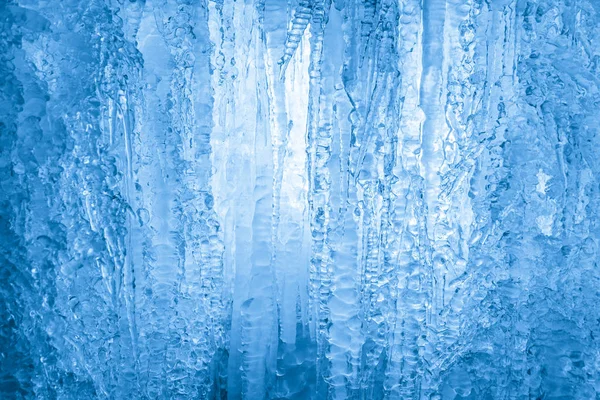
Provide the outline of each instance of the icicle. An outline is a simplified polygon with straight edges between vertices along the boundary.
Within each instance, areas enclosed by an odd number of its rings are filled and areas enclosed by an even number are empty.
[[[279,61],[280,69],[280,78],[283,79],[286,70],[289,63],[297,49],[303,35],[312,17],[314,6],[313,4],[314,0],[300,0],[300,1],[294,12],[294,16],[288,31],[284,47],[284,54]]]

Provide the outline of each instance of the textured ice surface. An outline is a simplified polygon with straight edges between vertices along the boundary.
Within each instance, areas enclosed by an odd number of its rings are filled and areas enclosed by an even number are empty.
[[[599,399],[600,395],[600,1],[591,0],[0,0],[0,399],[365,399]]]

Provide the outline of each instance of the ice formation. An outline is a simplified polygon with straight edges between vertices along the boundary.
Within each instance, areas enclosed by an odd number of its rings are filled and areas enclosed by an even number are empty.
[[[584,399],[600,399],[600,185],[600,1],[594,0],[0,0],[0,399],[358,399]]]

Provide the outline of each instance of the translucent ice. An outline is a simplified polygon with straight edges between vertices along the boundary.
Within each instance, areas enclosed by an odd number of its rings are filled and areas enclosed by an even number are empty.
[[[600,181],[600,2],[596,0],[0,0],[0,399],[317,399],[600,399]]]

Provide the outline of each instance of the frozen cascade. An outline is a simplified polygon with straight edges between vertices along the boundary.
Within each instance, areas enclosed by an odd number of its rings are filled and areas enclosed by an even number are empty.
[[[0,399],[424,399],[600,399],[600,248],[600,122],[600,1],[586,0],[2,0],[0,10]]]

